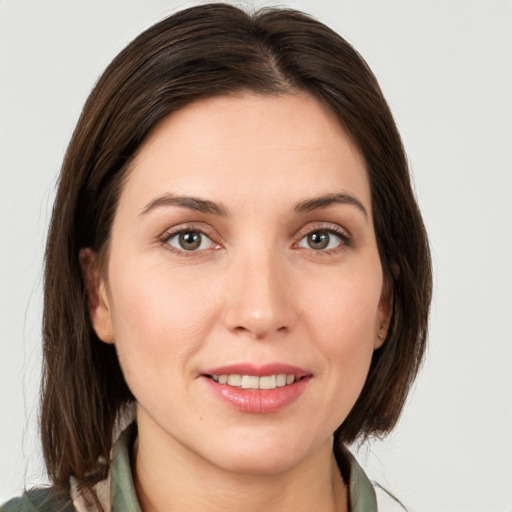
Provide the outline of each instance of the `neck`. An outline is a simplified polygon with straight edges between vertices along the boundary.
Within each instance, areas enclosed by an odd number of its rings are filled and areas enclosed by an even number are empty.
[[[155,436],[144,436],[144,428],[139,423],[139,436],[135,444],[133,457],[135,485],[141,508],[145,512],[160,512],[172,510],[176,512],[226,512],[242,510],[246,512],[259,512],[263,510],[285,512],[298,512],[316,510],[324,512],[348,512],[348,493],[339,472],[332,450],[332,443],[327,442],[298,463],[287,469],[276,474],[242,473],[227,470],[219,467],[202,458],[174,440],[168,440],[164,443],[155,440]]]

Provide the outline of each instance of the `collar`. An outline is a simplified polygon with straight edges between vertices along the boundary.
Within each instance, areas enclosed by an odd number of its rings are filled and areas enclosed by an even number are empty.
[[[105,512],[142,512],[139,505],[132,476],[130,457],[131,449],[136,433],[136,424],[132,423],[122,432],[113,449],[111,469],[109,476],[110,481],[103,481],[95,486],[96,494]],[[377,504],[375,492],[372,484],[351,452],[344,445],[337,453],[338,464],[343,458],[343,464],[348,470],[350,506],[350,512],[377,512]],[[91,508],[84,508],[82,504],[74,500],[74,504],[77,512],[82,512],[95,510]],[[110,483],[110,496],[102,490],[108,487],[108,483]]]
[[[357,461],[353,454],[344,445],[342,451],[346,461],[349,466],[349,490],[350,512],[377,512],[377,501],[374,487],[362,468]]]

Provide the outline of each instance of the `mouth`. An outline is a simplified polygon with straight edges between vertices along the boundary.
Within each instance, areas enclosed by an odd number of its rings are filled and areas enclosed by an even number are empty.
[[[230,374],[221,374],[205,375],[214,381],[214,382],[236,388],[259,390],[271,390],[280,387],[284,387],[293,384],[301,379],[306,378],[306,376],[299,377],[293,374],[279,373],[281,374],[275,374],[262,376],[252,375]]]
[[[239,364],[210,369],[201,374],[208,388],[223,402],[241,411],[251,413],[272,413],[281,410],[299,399],[313,377],[312,373],[292,365],[278,363],[259,366],[249,364]]]

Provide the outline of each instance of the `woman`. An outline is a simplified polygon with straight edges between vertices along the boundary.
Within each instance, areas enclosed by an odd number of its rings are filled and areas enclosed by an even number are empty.
[[[389,432],[395,425],[424,353],[431,288],[430,258],[425,231],[411,188],[404,151],[392,117],[373,74],[352,47],[324,25],[294,10],[266,10],[250,15],[230,5],[210,4],[181,11],[145,31],[113,60],[88,98],[64,161],[47,244],[45,279],[43,396],[41,418],[43,448],[52,489],[30,491],[1,510],[250,510],[313,510],[365,512],[376,510],[374,489],[344,444]]]

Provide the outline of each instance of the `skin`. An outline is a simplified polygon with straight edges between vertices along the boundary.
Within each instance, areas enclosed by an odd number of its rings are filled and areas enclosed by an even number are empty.
[[[169,116],[157,126],[139,150],[121,194],[113,225],[105,272],[89,267],[91,321],[103,342],[115,344],[126,381],[137,400],[138,437],[133,460],[136,486],[143,511],[164,510],[294,510],[347,510],[347,492],[332,455],[332,434],[350,412],[363,386],[374,350],[388,325],[391,299],[385,290],[372,219],[369,184],[362,155],[330,113],[313,98],[301,93],[273,97],[247,94],[198,101]],[[269,415],[238,411],[210,392],[201,373],[204,369],[242,362],[261,364],[277,362],[297,365],[313,375],[297,401]],[[224,210],[223,215],[164,203],[170,194],[212,201]],[[298,203],[335,193],[352,197],[361,205],[337,202],[297,213]],[[205,233],[200,248],[186,251],[175,234],[179,229]],[[312,247],[308,233],[322,234],[329,241],[328,248]]]

